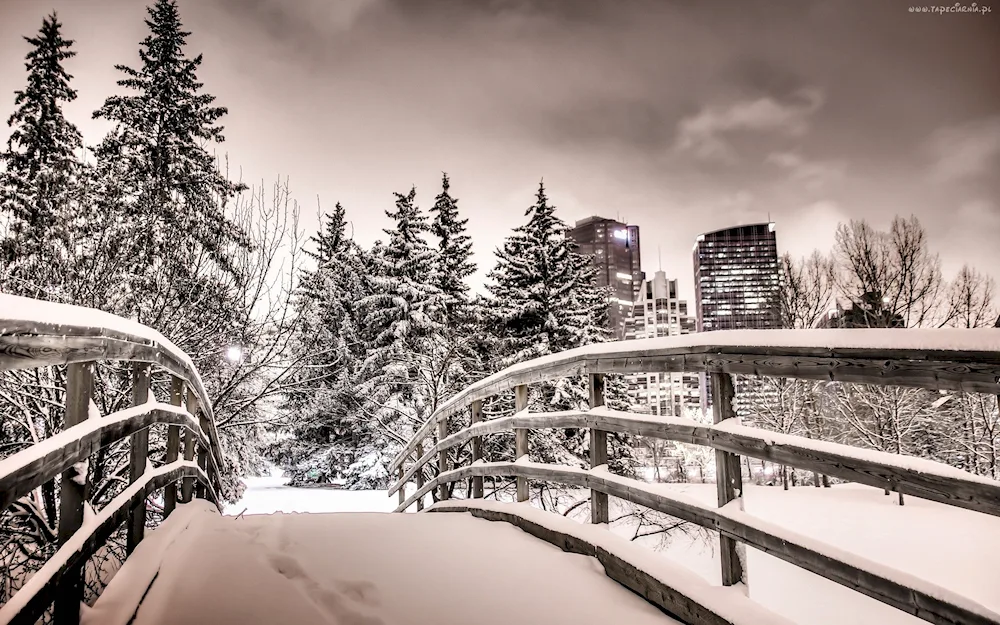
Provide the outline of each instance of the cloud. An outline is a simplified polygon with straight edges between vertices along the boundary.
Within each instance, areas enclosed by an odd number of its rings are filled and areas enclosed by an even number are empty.
[[[828,254],[834,247],[837,227],[841,223],[849,221],[849,216],[839,203],[829,200],[822,200],[799,208],[789,212],[788,216],[776,218],[779,253],[789,253],[795,257],[807,256],[815,250]]]
[[[772,152],[766,157],[765,162],[787,171],[792,180],[801,181],[807,188],[818,189],[833,181],[840,179],[845,175],[846,162],[842,160],[808,160],[796,152],[788,151],[784,152]]]
[[[931,167],[931,177],[937,182],[951,182],[995,172],[999,164],[995,162],[1000,154],[1000,115],[973,121],[960,125],[942,128],[935,131],[927,141],[926,150],[932,160]]]
[[[760,132],[777,132],[784,135],[795,136],[804,134],[808,128],[808,119],[823,103],[822,93],[813,87],[797,91],[789,101],[783,102],[769,96],[750,100],[741,100],[726,106],[713,105],[704,107],[697,115],[682,118],[678,124],[676,146],[679,151],[690,152],[700,159],[709,160],[735,161],[737,157],[735,149],[726,139],[725,134],[741,131]]]

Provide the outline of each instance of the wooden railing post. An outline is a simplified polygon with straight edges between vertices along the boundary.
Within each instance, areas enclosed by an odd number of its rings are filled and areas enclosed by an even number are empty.
[[[416,473],[416,486],[418,491],[424,486],[423,467],[421,467]],[[415,453],[418,461],[423,455],[423,443],[422,441],[417,444]],[[422,511],[424,507],[424,496],[420,496],[417,500],[417,512]]]
[[[184,460],[189,461],[194,460],[195,454],[195,443],[197,439],[196,433],[191,430],[186,428],[184,434]],[[184,503],[188,503],[192,500],[195,478],[190,477],[182,479],[181,500]],[[188,387],[186,400],[187,410],[195,417],[199,412],[197,401],[194,391]]]
[[[515,428],[515,461],[529,455],[528,433],[528,429],[522,428]],[[528,387],[525,383],[515,387],[515,411],[519,413],[527,410],[528,402]],[[528,482],[526,477],[516,477],[516,484],[517,502],[523,502],[528,501],[529,497]]]
[[[448,450],[442,450],[439,452],[438,465],[438,475],[441,475],[448,471]],[[447,437],[448,423],[448,419],[443,419],[437,425],[437,435],[438,443]],[[448,500],[449,484],[441,483],[439,486],[439,500]]]
[[[149,427],[146,427],[132,434],[130,440],[130,451],[129,484],[135,483],[145,472],[148,456]],[[146,499],[137,502],[129,513],[128,530],[126,544],[126,553],[131,554],[139,542],[143,539],[146,519]],[[147,363],[134,363],[132,380],[133,406],[137,406],[147,403],[149,396],[150,372],[151,366]]]
[[[482,409],[483,405],[482,399],[472,402],[471,411],[471,426],[482,421],[483,415]],[[482,436],[477,436],[472,438],[472,462],[474,463],[482,459]],[[472,481],[472,498],[483,498],[484,494],[483,481],[483,476],[475,476]]]
[[[207,477],[208,465],[208,459],[211,449],[199,444],[197,452],[197,463],[201,470],[206,472]],[[199,423],[203,432],[207,435],[209,431],[209,421],[206,415],[205,410],[199,409]],[[195,485],[195,497],[202,499],[207,498],[207,490],[206,485],[199,480]]]
[[[168,425],[165,464],[170,464],[178,460],[180,449],[180,426]],[[177,483],[171,483],[164,488],[164,517],[168,516],[175,509],[177,501]],[[182,405],[184,393],[184,381],[180,378],[172,375],[171,390],[171,404],[178,407]]]
[[[738,455],[716,449],[716,475],[718,504],[721,508],[742,494],[741,472]],[[711,377],[711,386],[713,405],[713,421],[717,424],[727,419],[735,417],[733,402],[735,391],[731,375],[723,372],[712,372]],[[720,547],[722,571],[722,582],[724,586],[733,585],[743,580],[743,569],[738,551],[739,546],[736,541],[729,537],[720,535]]]
[[[58,542],[61,547],[79,530],[83,523],[85,507],[89,493],[89,475],[87,463],[73,466],[62,473],[60,484],[60,499],[58,533]],[[90,404],[93,393],[94,363],[72,363],[67,366],[67,383],[64,431],[88,419]],[[54,605],[54,618],[57,625],[76,625],[80,620],[81,606],[84,596],[84,567],[82,563],[77,569],[66,571],[59,582]]]
[[[406,495],[405,497],[406,484],[400,484],[400,487],[398,491],[398,504],[401,505],[405,503]],[[398,480],[402,480],[404,476],[405,472],[405,463],[400,465],[398,472]]]
[[[607,432],[591,427],[590,434],[590,457],[591,469],[608,463],[608,447]],[[609,524],[609,503],[608,494],[591,489],[591,519],[593,524]],[[604,405],[605,378],[603,374],[589,374],[589,403],[591,409]]]

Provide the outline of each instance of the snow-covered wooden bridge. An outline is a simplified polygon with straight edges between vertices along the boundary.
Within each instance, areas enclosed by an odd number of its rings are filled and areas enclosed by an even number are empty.
[[[749,599],[742,590],[747,545],[934,624],[1000,624],[1000,614],[969,597],[757,518],[743,509],[739,456],[758,458],[985,514],[1000,517],[1000,484],[938,463],[763,431],[741,425],[734,415],[732,373],[1000,394],[1000,330],[879,330],[729,331],[589,346],[517,365],[470,386],[440,407],[393,462],[400,512],[422,507],[427,493],[436,488],[439,501],[421,514],[357,514],[248,517],[236,522],[219,514],[217,494],[225,464],[206,391],[190,359],[154,330],[101,312],[0,295],[0,370],[67,365],[65,431],[0,462],[0,495],[5,509],[60,475],[59,551],[0,609],[0,623],[34,623],[51,609],[56,623],[270,623],[414,624],[435,623],[788,623]],[[717,506],[607,471],[608,433],[621,432],[709,446],[716,450]],[[718,531],[723,585],[714,585],[607,531],[610,496]],[[604,407],[604,374],[675,371],[703,372],[711,378],[714,424],[612,411]],[[88,462],[99,449],[130,436],[130,485],[101,509],[88,515]],[[590,470],[531,462],[530,431],[544,428],[587,429],[590,437]],[[93,607],[82,607],[84,563],[125,523],[130,556]],[[571,375],[589,376],[590,410],[554,413],[527,413],[529,385]],[[95,365],[101,361],[132,361],[133,407],[104,417],[92,409]],[[592,524],[586,525],[529,506],[529,483],[544,482],[589,490]],[[515,442],[514,462],[483,458],[482,437],[512,431]],[[483,499],[483,478],[516,480],[517,504]],[[512,391],[517,411],[512,417],[483,421],[483,400]],[[166,520],[145,542],[146,500],[162,490]],[[167,427],[164,458],[149,459],[148,430]],[[169,404],[155,401],[149,381],[159,374],[169,376]],[[471,464],[454,467],[455,450],[471,443]]]

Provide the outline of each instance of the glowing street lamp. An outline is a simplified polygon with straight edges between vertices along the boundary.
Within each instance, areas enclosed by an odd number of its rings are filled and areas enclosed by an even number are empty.
[[[238,362],[242,359],[243,351],[241,347],[237,345],[230,345],[226,350],[225,356],[227,360],[234,363]]]

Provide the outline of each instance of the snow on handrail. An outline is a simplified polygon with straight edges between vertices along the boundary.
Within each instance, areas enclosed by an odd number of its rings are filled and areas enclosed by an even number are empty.
[[[128,408],[99,419],[91,419],[63,431],[0,461],[0,510],[4,509],[19,498],[56,476],[75,463],[84,461],[101,447],[123,438],[153,423],[183,426],[196,434],[200,445],[208,442],[207,436],[201,429],[197,420],[183,408],[158,402],[149,402]],[[214,473],[219,472],[213,455],[208,454]]]
[[[796,330],[726,330],[666,337],[592,344],[519,363],[472,384],[441,404],[391,463],[389,470],[394,472],[441,421],[469,406],[474,400],[483,399],[522,384],[582,373],[624,373],[649,371],[708,372],[714,371],[793,378],[840,380],[851,382],[1000,393],[1000,328],[937,329],[818,329]]]
[[[547,413],[523,413],[467,426],[436,443],[408,469],[388,490],[389,497],[404,487],[422,467],[436,456],[473,438],[516,429],[573,428],[590,428],[703,445],[723,451],[776,462],[846,480],[1000,517],[1000,482],[970,473],[943,463],[923,458],[873,450],[748,427],[739,423],[738,419],[729,419],[714,425],[702,424],[690,419],[643,415],[599,407],[589,411],[567,411]]]
[[[157,331],[137,322],[95,309],[0,293],[0,370],[30,368],[39,366],[103,360],[123,360],[154,363],[189,382],[209,425],[207,433],[218,465],[225,466],[225,460],[216,426],[211,402],[197,369],[188,355]]]

